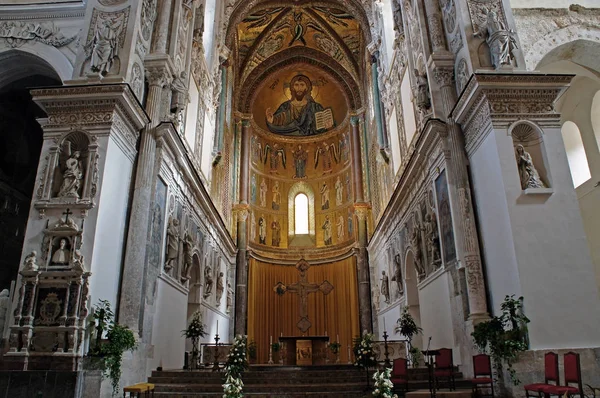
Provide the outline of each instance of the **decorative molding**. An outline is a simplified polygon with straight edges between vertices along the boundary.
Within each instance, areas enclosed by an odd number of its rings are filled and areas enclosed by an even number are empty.
[[[11,48],[17,48],[29,41],[36,41],[51,46],[59,48],[67,45],[77,39],[78,35],[67,38],[61,34],[59,29],[54,26],[53,22],[40,22],[10,21],[0,21],[0,36]]]

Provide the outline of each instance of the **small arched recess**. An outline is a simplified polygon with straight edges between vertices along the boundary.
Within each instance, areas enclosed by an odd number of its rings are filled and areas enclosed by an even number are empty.
[[[315,246],[315,198],[314,193],[310,185],[304,182],[298,182],[291,187],[288,194],[288,238],[289,246],[302,247],[311,246]],[[296,222],[295,200],[297,195],[302,194],[307,195],[308,201],[308,234],[304,235],[304,234],[297,235],[295,226]]]
[[[512,138],[518,174],[517,177],[519,179],[522,190],[540,189],[551,188],[552,184],[547,155],[545,150],[542,130],[533,122],[523,120],[515,123],[509,128],[509,133]]]

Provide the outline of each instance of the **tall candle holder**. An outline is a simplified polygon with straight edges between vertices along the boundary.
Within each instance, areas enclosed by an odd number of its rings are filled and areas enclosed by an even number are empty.
[[[213,366],[212,371],[219,371],[220,369],[219,362],[220,352],[219,348],[218,343],[220,339],[218,333],[215,336],[214,340],[215,340],[214,362]]]
[[[384,338],[384,353],[385,357],[384,366],[386,368],[391,368],[392,366],[391,362],[389,358],[388,344],[388,340],[389,334],[388,336],[387,331],[384,330],[383,336]]]

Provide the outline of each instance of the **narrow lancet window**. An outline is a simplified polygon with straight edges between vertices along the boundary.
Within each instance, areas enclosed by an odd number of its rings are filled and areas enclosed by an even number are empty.
[[[309,219],[308,202],[308,198],[305,194],[301,193],[296,196],[294,201],[295,221],[295,235],[309,234]]]

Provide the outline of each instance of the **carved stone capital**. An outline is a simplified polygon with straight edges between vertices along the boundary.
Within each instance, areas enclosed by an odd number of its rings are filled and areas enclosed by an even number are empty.
[[[439,67],[434,69],[434,77],[437,83],[442,87],[449,86],[453,85],[454,79],[454,69],[450,68]]]
[[[169,86],[173,80],[173,78],[168,68],[161,66],[153,66],[149,67],[146,67],[146,77],[151,88],[153,86],[163,88]]]

